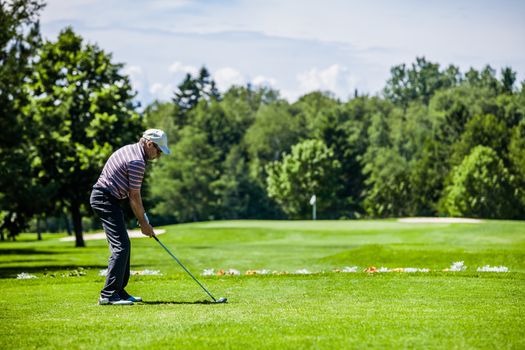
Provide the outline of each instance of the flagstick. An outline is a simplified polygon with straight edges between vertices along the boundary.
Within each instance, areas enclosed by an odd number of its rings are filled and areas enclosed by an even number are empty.
[[[314,222],[316,219],[316,195],[314,194],[311,198],[309,204],[312,205],[312,215]]]

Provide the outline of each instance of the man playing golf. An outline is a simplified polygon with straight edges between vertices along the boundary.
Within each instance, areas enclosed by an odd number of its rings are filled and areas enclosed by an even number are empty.
[[[142,201],[140,191],[145,171],[146,161],[160,158],[161,154],[170,154],[166,135],[162,130],[154,129],[149,129],[144,132],[138,143],[127,145],[114,152],[107,161],[97,182],[93,187],[90,200],[91,207],[101,220],[108,241],[111,254],[109,260],[107,276],[104,287],[101,291],[99,305],[131,305],[135,302],[143,301],[140,297],[132,296],[125,291],[130,275],[130,240],[127,232],[123,210],[119,202],[129,197],[130,205],[144,235],[151,237],[155,236],[153,228],[149,223]]]

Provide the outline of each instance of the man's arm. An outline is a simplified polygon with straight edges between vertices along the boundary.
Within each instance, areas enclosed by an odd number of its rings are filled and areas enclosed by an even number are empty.
[[[155,235],[152,227],[146,219],[145,216],[145,212],[142,201],[140,191],[139,189],[131,189],[129,192],[130,205],[137,219],[141,229],[142,233],[143,234],[151,237]]]

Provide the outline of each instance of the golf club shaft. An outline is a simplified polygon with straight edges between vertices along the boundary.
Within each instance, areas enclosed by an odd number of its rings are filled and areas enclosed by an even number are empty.
[[[176,261],[193,279],[215,302],[217,301],[211,294],[191,273],[179,260],[156,236],[152,236]]]

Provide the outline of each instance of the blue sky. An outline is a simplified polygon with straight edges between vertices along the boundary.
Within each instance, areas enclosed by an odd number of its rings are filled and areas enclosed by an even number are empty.
[[[344,101],[357,89],[364,93],[375,94],[380,92],[389,76],[390,67],[403,63],[411,64],[419,55],[444,67],[450,64],[458,65],[463,72],[472,67],[480,69],[489,64],[499,72],[506,65],[517,71],[519,82],[525,80],[525,1],[511,0],[458,0],[454,1],[378,0],[360,1],[346,0],[61,0],[47,0],[47,6],[41,14],[41,30],[46,39],[55,40],[60,30],[69,25],[89,42],[94,43],[113,55],[114,61],[123,63],[143,105],[156,99],[169,100],[187,72],[194,73],[203,65],[207,67],[222,91],[235,84],[267,85],[279,90],[291,103],[305,93],[315,90],[329,90]]]

